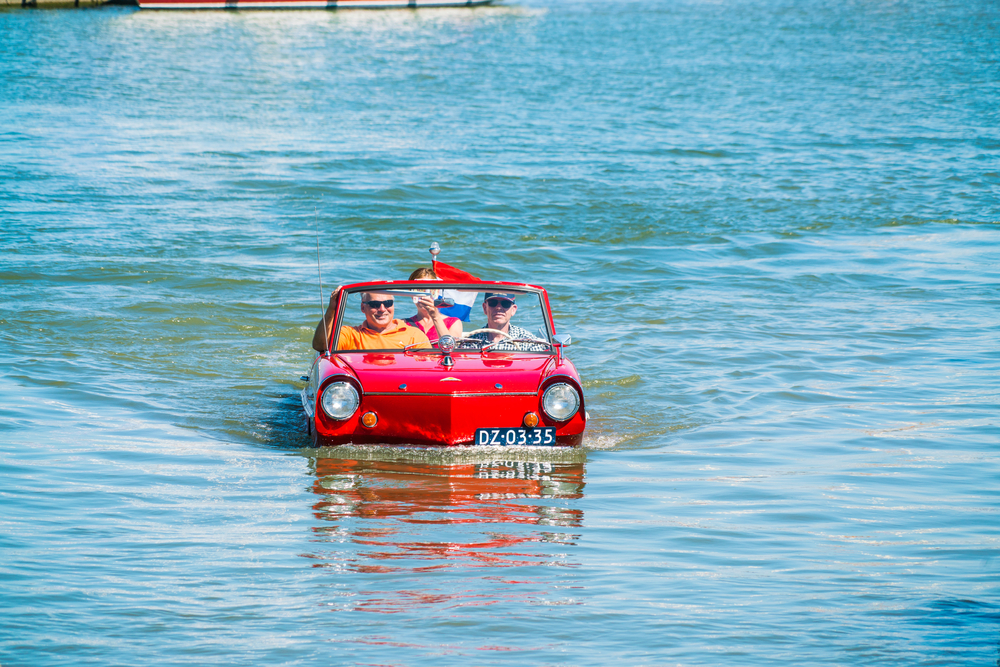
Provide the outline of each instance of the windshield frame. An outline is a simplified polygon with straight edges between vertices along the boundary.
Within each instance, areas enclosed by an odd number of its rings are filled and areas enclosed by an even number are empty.
[[[451,355],[477,354],[555,355],[556,351],[555,330],[546,289],[534,285],[496,281],[462,282],[431,280],[402,280],[398,281],[372,281],[341,286],[335,296],[338,304],[334,320],[330,327],[330,337],[327,341],[327,348],[331,354],[366,352],[371,353],[420,354],[443,354],[434,341],[431,348],[343,350],[335,349],[342,326],[354,326],[347,319],[348,296],[363,292],[384,292],[405,291],[422,292],[447,289],[486,292],[500,292],[521,295],[536,295],[538,301],[545,330],[545,338],[539,340],[548,345],[548,350],[503,350],[456,347]]]

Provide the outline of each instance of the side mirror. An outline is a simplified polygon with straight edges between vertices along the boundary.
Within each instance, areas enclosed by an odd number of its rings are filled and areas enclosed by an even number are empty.
[[[558,345],[563,346],[568,346],[572,343],[572,338],[570,334],[556,334],[552,337]]]

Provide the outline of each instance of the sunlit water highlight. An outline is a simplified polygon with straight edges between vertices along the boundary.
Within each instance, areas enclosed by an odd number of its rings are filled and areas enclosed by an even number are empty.
[[[826,664],[984,665],[1000,663],[1000,591],[998,585],[1000,258],[1000,59],[996,2],[827,3],[772,0],[586,3],[556,0],[469,10],[382,12],[185,12],[0,10],[0,94],[8,119],[0,134],[0,378],[0,665],[373,664],[715,665]],[[485,278],[526,280],[549,288],[560,329],[571,333],[592,419],[582,450],[309,449],[298,396],[321,303],[315,256],[320,239],[325,294],[344,281],[408,275],[436,239],[447,261]]]

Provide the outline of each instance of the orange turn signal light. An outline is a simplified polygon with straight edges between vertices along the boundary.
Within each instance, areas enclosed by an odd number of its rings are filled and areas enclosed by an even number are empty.
[[[528,428],[536,427],[539,423],[539,418],[537,414],[533,412],[529,412],[524,415],[523,421],[523,425]]]
[[[377,424],[378,420],[376,413],[370,411],[363,414],[361,421],[362,425],[368,428],[372,428]]]

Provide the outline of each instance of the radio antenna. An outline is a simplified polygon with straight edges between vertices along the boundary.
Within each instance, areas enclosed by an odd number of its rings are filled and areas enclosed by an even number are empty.
[[[325,303],[322,284],[321,263],[318,222],[318,207],[314,206],[314,224],[316,239],[317,267],[319,281],[320,303],[324,334],[324,352],[327,351],[329,337],[330,333],[327,324]]]

